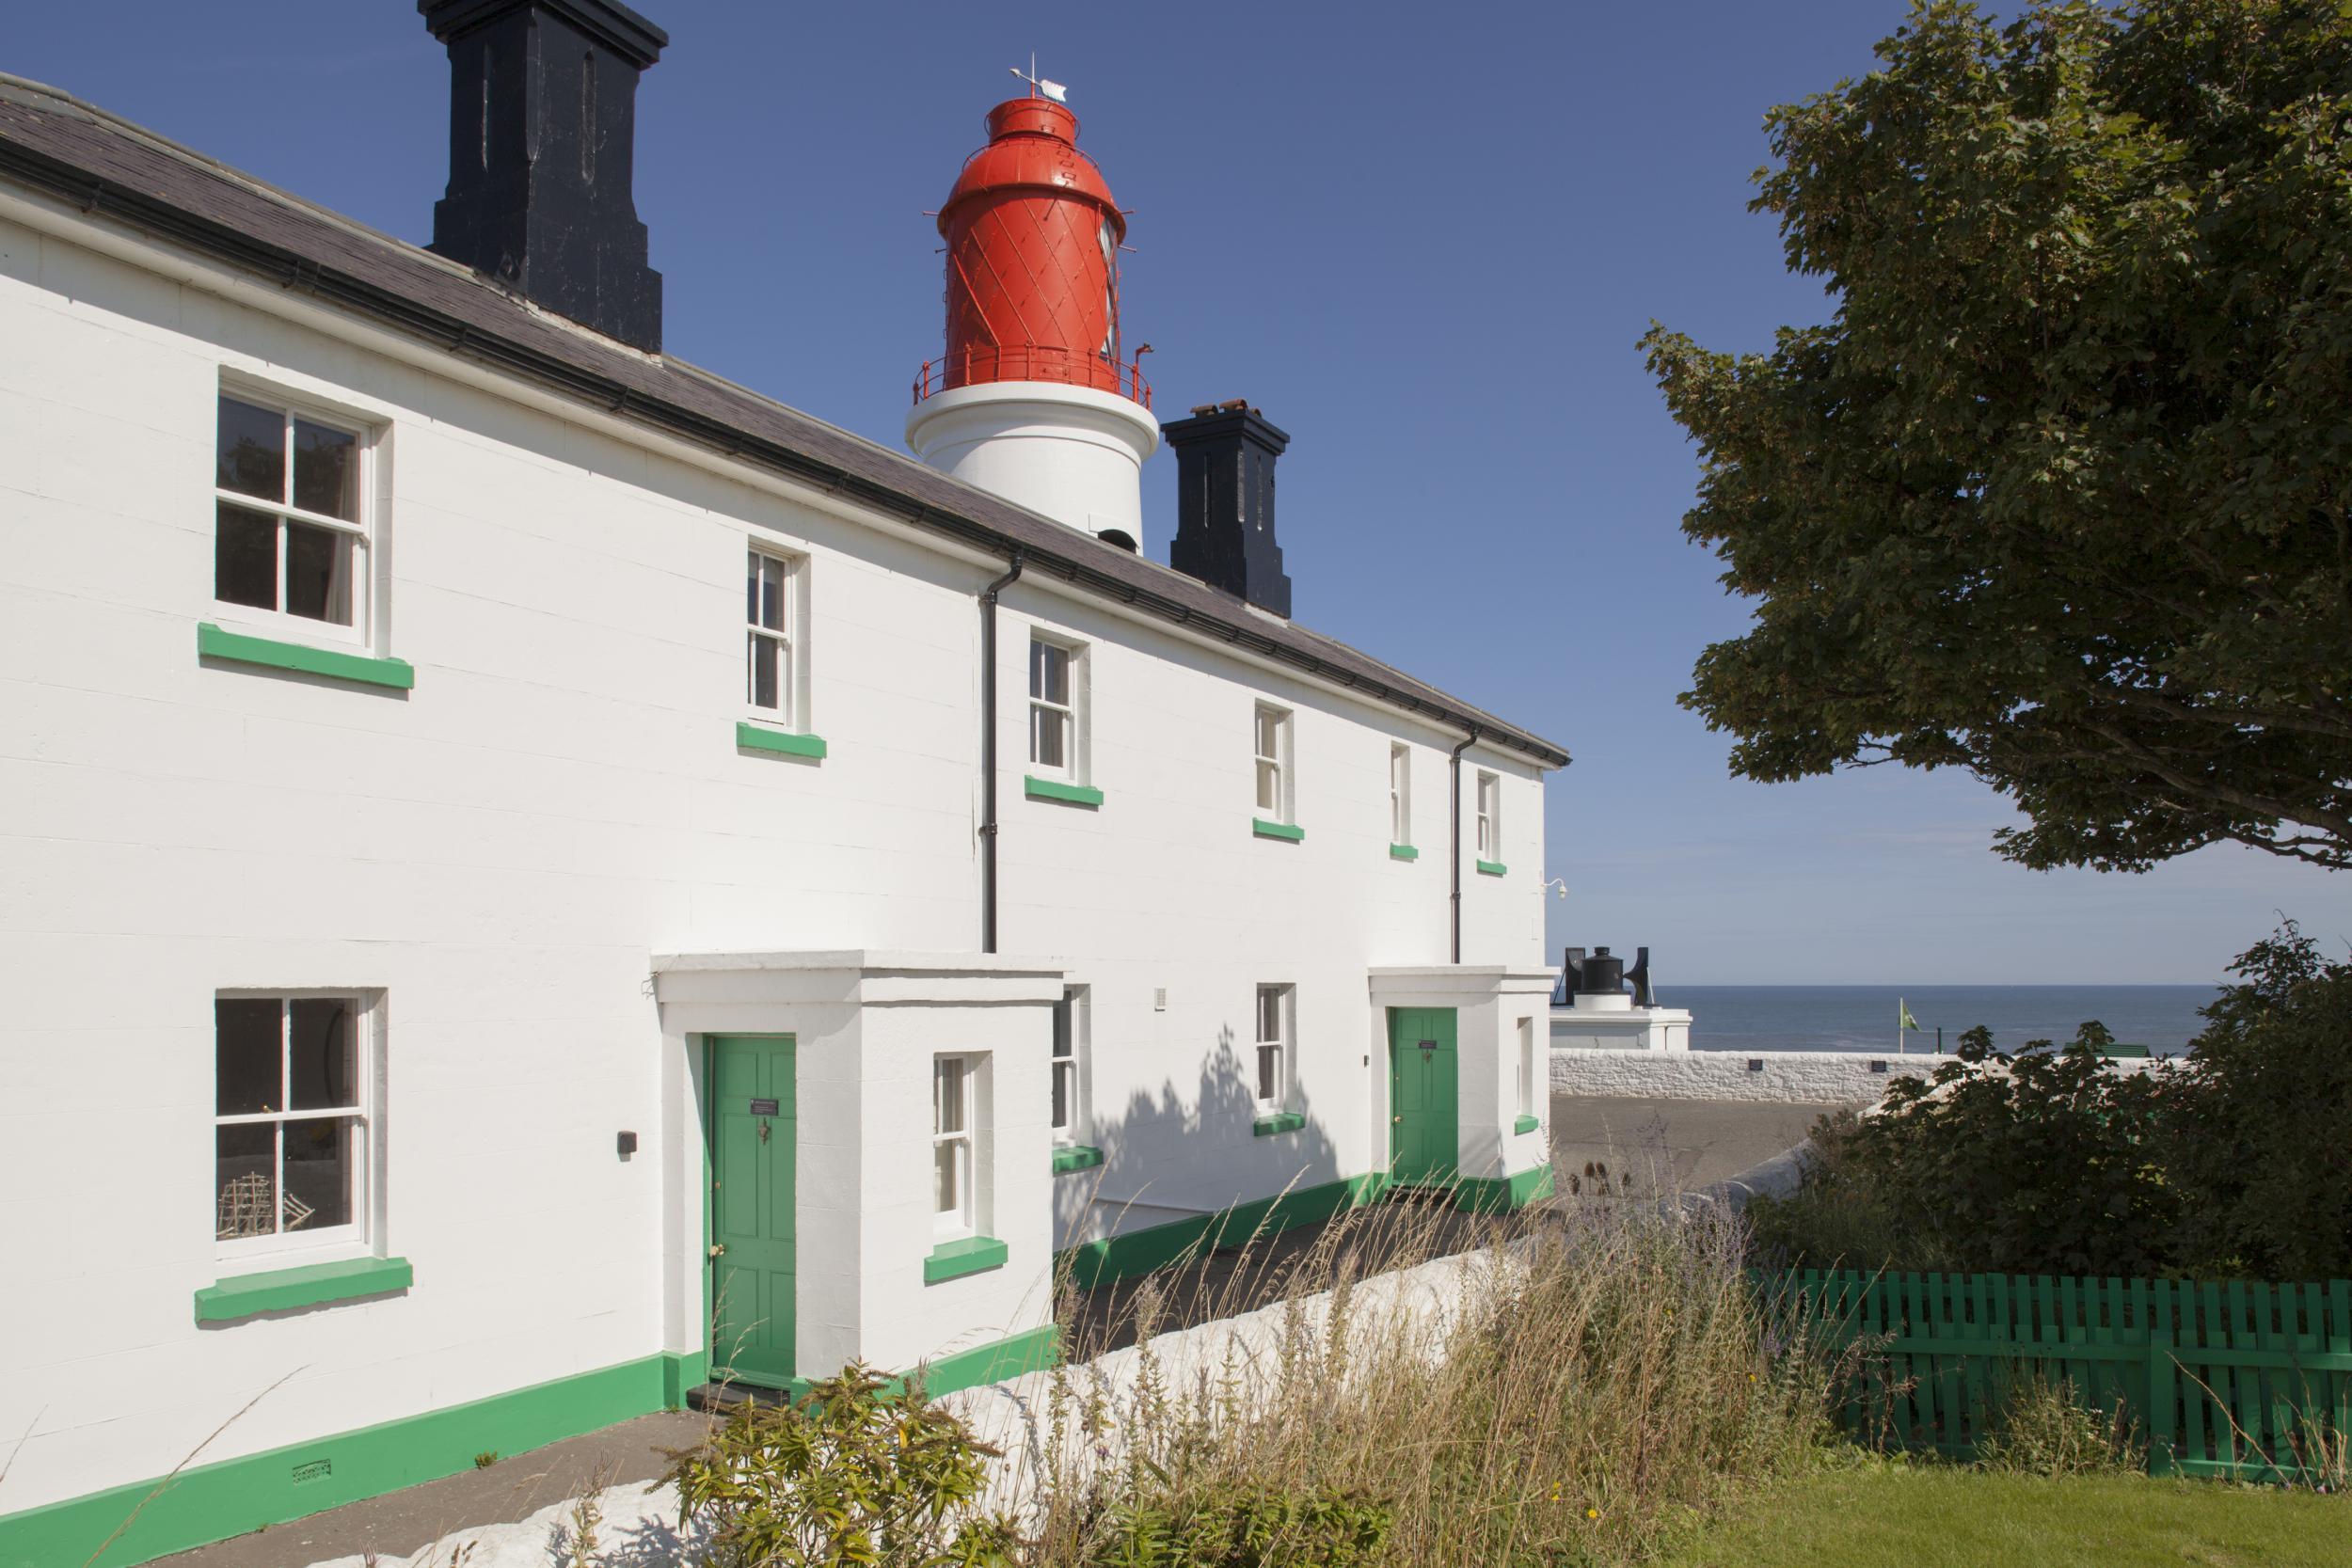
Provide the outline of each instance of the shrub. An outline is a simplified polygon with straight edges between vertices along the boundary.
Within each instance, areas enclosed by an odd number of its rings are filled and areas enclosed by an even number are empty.
[[[2073,1380],[2053,1380],[2029,1371],[2015,1376],[2004,1393],[1995,1431],[1977,1446],[1977,1461],[1985,1469],[2056,1478],[2101,1473],[2137,1473],[2145,1469],[2146,1454],[2136,1427],[2121,1406],[2110,1412],[2087,1407]]]
[[[998,1451],[977,1441],[961,1422],[929,1403],[917,1390],[885,1398],[886,1381],[862,1364],[853,1364],[792,1405],[741,1404],[696,1448],[675,1454],[668,1480],[680,1487],[682,1523],[703,1522],[709,1534],[699,1560],[704,1568],[814,1568],[869,1564],[898,1568],[965,1568],[1013,1561],[1017,1540],[1009,1523],[981,1510],[989,1462]]]
[[[2275,1280],[2318,1280],[2352,1275],[2352,965],[2323,960],[2315,944],[2290,920],[2231,965],[2240,980],[2202,1011],[2209,1023],[2167,1094],[2164,1175],[2183,1198],[2178,1253],[2198,1273],[2242,1275]]]
[[[1379,1560],[1393,1521],[1385,1506],[1327,1487],[1298,1496],[1248,1483],[1225,1483],[1189,1497],[1133,1498],[1115,1509],[1089,1556],[1087,1568],[1359,1568]]]

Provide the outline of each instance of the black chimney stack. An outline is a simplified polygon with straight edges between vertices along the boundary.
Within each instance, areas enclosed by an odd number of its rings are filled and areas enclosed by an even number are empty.
[[[1169,555],[1172,567],[1286,619],[1291,615],[1291,585],[1275,535],[1275,464],[1291,438],[1242,400],[1193,408],[1192,417],[1165,425],[1161,432],[1178,458],[1178,526]]]
[[[668,35],[616,0],[418,0],[430,30],[448,49],[453,69],[450,176],[445,198],[436,204],[432,249],[501,282],[548,309],[641,349],[658,353],[661,340],[661,278],[647,264],[647,231],[636,215],[632,195],[634,101],[640,73],[658,59]]]

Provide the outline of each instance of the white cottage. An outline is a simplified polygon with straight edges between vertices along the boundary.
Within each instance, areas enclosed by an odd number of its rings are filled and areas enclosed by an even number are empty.
[[[1151,1268],[1209,1233],[1309,1221],[1399,1186],[1453,1185],[1466,1203],[1520,1204],[1545,1193],[1542,779],[1561,749],[1292,622],[1273,530],[1272,466],[1288,437],[1244,405],[1168,425],[1184,507],[1174,571],[1134,551],[1138,475],[1162,436],[1112,329],[1102,353],[927,371],[912,437],[938,467],[875,446],[661,353],[659,287],[629,196],[634,85],[667,40],[612,0],[424,0],[453,67],[452,179],[427,249],[383,236],[40,85],[0,77],[0,786],[8,1022],[0,1038],[0,1210],[11,1268],[0,1304],[0,1568],[85,1562],[129,1562],[368,1496],[691,1398],[712,1379],[787,1389],[856,1358],[951,1389],[1046,1363],[1057,1266],[1089,1282]],[[1012,170],[985,200],[1067,200],[1075,131],[1027,103],[993,128]]]

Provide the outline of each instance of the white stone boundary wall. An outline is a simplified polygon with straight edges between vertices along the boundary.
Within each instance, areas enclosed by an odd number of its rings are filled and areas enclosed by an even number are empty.
[[[1677,1052],[1564,1048],[1550,1052],[1550,1086],[1554,1093],[1598,1097],[1874,1104],[1896,1075],[1925,1077],[1951,1056],[1920,1055],[1876,1057],[1843,1052],[1767,1052],[1752,1056],[1730,1052],[1698,1051]],[[1884,1073],[1870,1070],[1872,1061],[1884,1061]],[[1751,1060],[1763,1062],[1762,1070],[1750,1070]]]

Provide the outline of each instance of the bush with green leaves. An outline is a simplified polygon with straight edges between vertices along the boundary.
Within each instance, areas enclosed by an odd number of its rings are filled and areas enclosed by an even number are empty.
[[[1759,1199],[1749,1210],[1756,1257],[1760,1263],[2009,1273],[2323,1280],[2352,1271],[2352,962],[2328,960],[2290,920],[2230,966],[2239,980],[2201,1011],[2208,1022],[2186,1059],[2154,1064],[2147,1073],[2111,1070],[2101,1053],[2112,1037],[2090,1022],[2062,1052],[2038,1040],[2014,1056],[1996,1052],[1981,1026],[1963,1035],[1960,1055],[1928,1079],[1894,1083],[1875,1117],[1821,1119],[1802,1187],[1791,1199]]]
[[[700,1568],[974,1568],[1017,1561],[1018,1535],[1009,1521],[984,1509],[989,1462],[998,1451],[979,1442],[952,1416],[928,1402],[917,1389],[896,1395],[879,1373],[854,1363],[792,1405],[742,1403],[696,1448],[675,1454],[667,1479],[679,1487],[684,1522],[707,1529]]]

